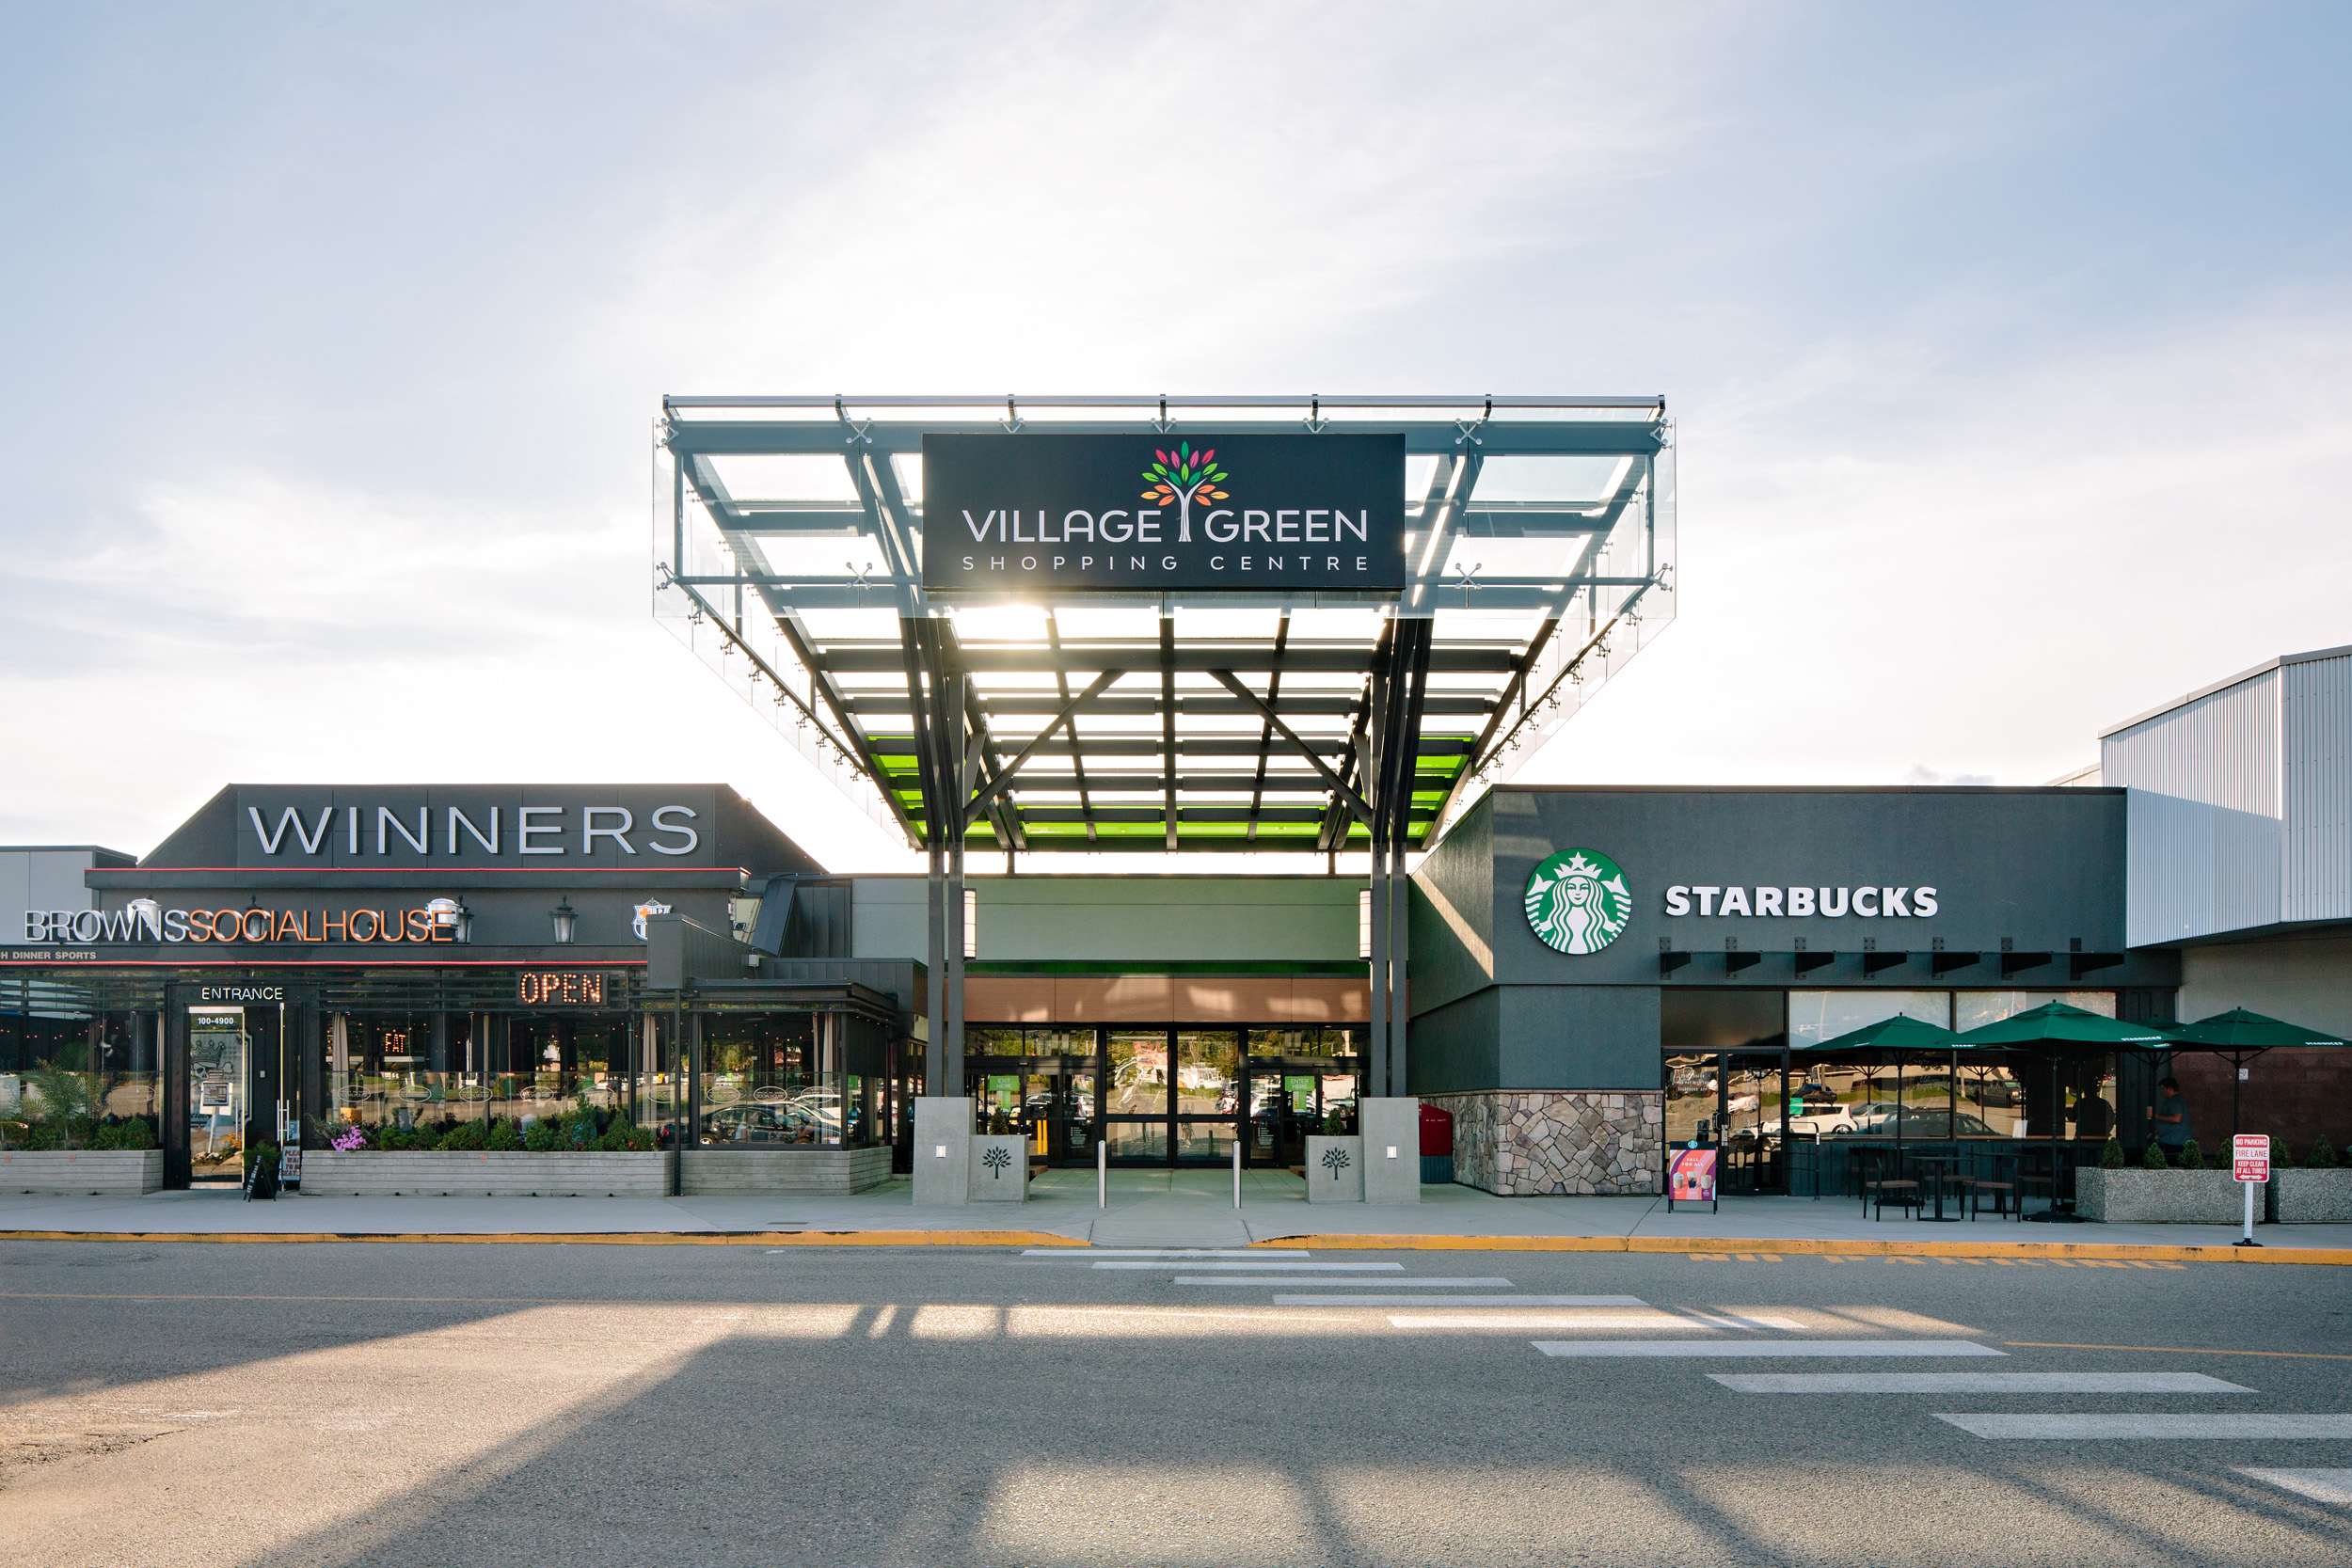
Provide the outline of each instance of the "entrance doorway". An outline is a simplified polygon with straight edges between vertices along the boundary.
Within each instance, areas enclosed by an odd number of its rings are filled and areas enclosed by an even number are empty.
[[[1073,1029],[975,1028],[970,1034],[964,1085],[981,1130],[998,1128],[1028,1137],[1032,1160],[1054,1165],[1091,1165],[1100,1139],[1113,1166],[1226,1165],[1239,1142],[1247,1165],[1282,1168],[1303,1163],[1306,1137],[1335,1119],[1343,1132],[1353,1132],[1360,1060],[1357,1032],[1346,1028],[1215,1028],[1105,1026]]]
[[[244,1172],[243,1151],[250,1143],[274,1137],[275,1126],[281,1014],[278,1007],[207,1006],[189,1007],[185,1096],[188,1121],[185,1131],[191,1181],[241,1182]]]

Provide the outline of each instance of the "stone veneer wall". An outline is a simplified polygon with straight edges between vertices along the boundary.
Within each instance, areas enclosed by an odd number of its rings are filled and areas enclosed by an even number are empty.
[[[1658,1093],[1579,1091],[1486,1091],[1422,1097],[1454,1115],[1454,1180],[1502,1196],[1655,1196],[1660,1190],[1662,1157],[1662,1095]]]

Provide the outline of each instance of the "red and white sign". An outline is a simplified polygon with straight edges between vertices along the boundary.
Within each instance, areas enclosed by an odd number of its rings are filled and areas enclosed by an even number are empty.
[[[2270,1138],[2265,1134],[2240,1134],[2233,1136],[2233,1179],[2240,1183],[2264,1183],[2271,1180],[2271,1160]]]

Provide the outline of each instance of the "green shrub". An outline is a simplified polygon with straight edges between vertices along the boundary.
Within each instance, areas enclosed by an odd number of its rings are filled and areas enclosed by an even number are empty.
[[[515,1150],[522,1147],[515,1121],[509,1118],[500,1118],[491,1123],[484,1147],[488,1149],[505,1151]]]
[[[2169,1161],[2163,1145],[2152,1135],[2143,1151],[2141,1164],[2144,1168],[2162,1169],[2169,1167]]]
[[[131,1117],[119,1122],[99,1127],[91,1141],[94,1148],[107,1149],[142,1150],[154,1148],[156,1145],[151,1125],[144,1118]]]
[[[2181,1147],[2180,1168],[2197,1170],[2206,1168],[2197,1139],[2189,1138]]]
[[[539,1152],[554,1151],[564,1146],[558,1123],[547,1118],[540,1118],[523,1134],[523,1147],[528,1150]]]
[[[624,1118],[616,1115],[594,1146],[601,1150],[616,1152],[632,1151],[649,1151],[655,1148],[656,1141],[652,1130],[632,1126]]]
[[[274,1177],[278,1167],[281,1151],[278,1146],[269,1143],[256,1143],[243,1150],[243,1168],[249,1173],[259,1161],[266,1172]]]
[[[2324,1136],[2314,1143],[2307,1164],[2311,1169],[2336,1169],[2340,1164],[2337,1150],[2329,1139]]]
[[[448,1150],[477,1150],[486,1147],[488,1132],[486,1126],[481,1121],[466,1121],[458,1124],[439,1139],[437,1148]]]
[[[2125,1164],[2124,1152],[2119,1137],[2110,1136],[2103,1148],[2098,1166],[2103,1169],[2122,1169]]]

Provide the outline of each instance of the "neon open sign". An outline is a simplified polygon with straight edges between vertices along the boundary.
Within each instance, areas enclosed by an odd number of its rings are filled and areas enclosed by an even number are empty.
[[[531,1005],[571,1005],[602,1006],[606,999],[606,974],[599,971],[564,971],[560,972],[522,972],[516,975],[516,995],[519,1002]]]

